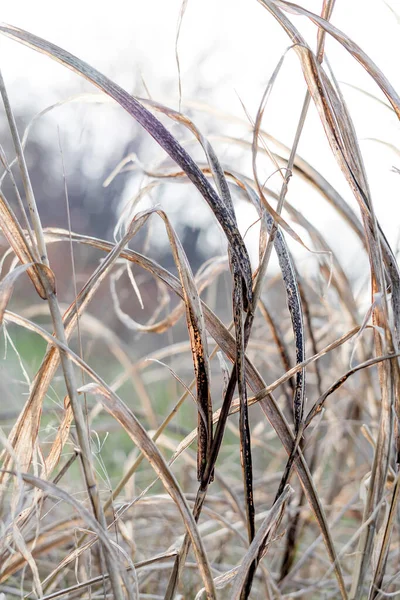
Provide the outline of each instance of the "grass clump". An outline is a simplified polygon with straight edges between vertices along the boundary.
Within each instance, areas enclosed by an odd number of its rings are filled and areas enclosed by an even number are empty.
[[[276,67],[255,115],[242,124],[245,137],[217,136],[216,144],[235,146],[252,165],[248,174],[235,164],[223,164],[215,148],[186,113],[180,90],[179,112],[153,100],[135,98],[104,75],[64,49],[16,27],[0,25],[0,33],[49,56],[89,81],[136,120],[170,158],[156,166],[140,165],[146,179],[127,218],[121,218],[115,243],[65,229],[43,228],[25,157],[25,138],[20,138],[3,78],[0,87],[24,192],[15,204],[0,191],[0,228],[15,259],[0,284],[0,319],[11,345],[15,326],[39,338],[47,347],[32,382],[27,374],[28,395],[9,432],[2,432],[0,591],[9,596],[46,598],[238,598],[381,598],[395,594],[398,576],[399,408],[400,275],[397,260],[376,215],[355,127],[335,75],[325,61],[325,36],[330,35],[359,62],[386,97],[393,112],[400,116],[400,99],[388,80],[363,50],[330,23],[334,2],[324,2],[321,17],[293,3],[259,0],[288,35],[308,86],[293,143],[289,149],[261,128],[268,100],[284,59]],[[207,204],[226,239],[227,257],[213,257],[195,274],[168,212],[159,207],[136,211],[138,202],[164,183],[172,190],[177,182],[193,184]],[[366,314],[343,267],[323,235],[293,204],[289,193],[291,178],[298,178],[330,205],[358,238],[369,261],[370,307]],[[332,153],[358,205],[357,214],[332,185],[297,153],[311,102],[315,106]],[[181,342],[156,348],[152,354],[134,357],[128,344],[90,310],[103,282],[110,282],[110,302],[122,322],[139,336],[166,336],[174,327],[184,334]],[[122,311],[114,267],[125,265],[135,299],[144,303],[131,267],[154,278],[167,299],[144,326],[133,321]],[[73,266],[74,300],[65,308],[57,297],[57,279],[47,250],[58,243],[67,248]],[[150,231],[143,248],[151,245],[151,222],[160,221],[167,237],[175,268],[166,270],[145,252],[132,249],[144,230]],[[246,201],[256,215],[259,228],[257,264],[252,266],[233,200]],[[16,282],[27,275],[46,310],[28,307],[12,313],[8,308]],[[96,250],[103,258],[82,286],[73,250],[78,245]],[[314,53],[289,18],[292,13],[303,15],[317,26],[317,49]],[[167,119],[193,139],[203,155],[197,161],[164,123]],[[281,179],[278,192],[261,181],[260,158],[267,158]],[[305,248],[316,256],[320,271],[310,278],[292,248]],[[230,308],[218,316],[216,298],[224,276],[231,293]],[[95,340],[101,358],[98,369],[84,351],[86,340]],[[279,276],[270,276],[272,252],[279,266]],[[11,167],[3,153],[4,176],[13,177]],[[45,313],[50,317],[51,330],[38,323]],[[183,3],[179,21],[178,37],[187,5]],[[111,176],[128,166],[129,156]],[[104,357],[112,357],[114,368],[109,368]],[[323,297],[317,291],[322,282],[326,291]]]

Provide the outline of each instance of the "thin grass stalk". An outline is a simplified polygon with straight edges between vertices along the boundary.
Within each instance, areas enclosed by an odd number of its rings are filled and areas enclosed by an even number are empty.
[[[0,145],[0,159],[5,169],[4,174],[8,175],[13,186],[14,191],[17,199],[18,206],[21,212],[23,220],[25,224],[31,243],[32,251],[37,261],[40,262],[38,253],[37,253],[35,241],[31,226],[29,222],[23,202],[16,182],[13,173],[5,155],[3,148]],[[1,187],[1,178],[0,179],[0,189]],[[4,90],[5,88],[3,84]],[[1,77],[1,71],[0,74]]]
[[[15,120],[9,99],[2,73],[0,68],[0,90],[15,150],[18,161],[30,215],[31,217],[36,238],[36,246],[32,249],[37,254],[39,261],[49,267],[49,263],[47,255],[47,251],[42,228],[39,212],[38,213],[36,202],[27,167]]]

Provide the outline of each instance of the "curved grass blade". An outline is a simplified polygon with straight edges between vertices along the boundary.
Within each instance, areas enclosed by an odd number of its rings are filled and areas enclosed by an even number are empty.
[[[42,299],[46,299],[47,296],[38,272],[37,262],[27,242],[21,227],[16,217],[0,189],[0,227],[10,246],[22,264],[31,264],[27,272],[33,283],[37,292]]]
[[[172,227],[164,211],[156,211],[165,223],[175,263],[177,267],[184,297],[187,323],[191,345],[196,380],[197,394],[197,402],[199,407],[198,418],[198,480],[202,479],[206,462],[209,456],[213,438],[212,421],[212,404],[210,390],[210,378],[208,352],[202,308],[195,281],[190,266],[183,248]]]
[[[49,56],[88,80],[121,105],[130,115],[136,119],[167,153],[184,171],[208,203],[225,233],[232,251],[236,255],[246,288],[246,295],[249,305],[252,306],[252,278],[250,262],[246,248],[234,220],[221,199],[210,185],[193,160],[179,143],[157,118],[123,89],[88,64],[53,44],[23,30],[10,26],[0,25],[0,31],[7,36]]]
[[[353,41],[328,21],[300,6],[293,3],[280,0],[272,0],[275,5],[280,6],[285,10],[292,13],[306,16],[319,27],[329,34],[341,44],[364,68],[367,72],[374,80],[388,99],[396,114],[400,119],[400,98],[389,81],[382,72],[367,54]],[[259,0],[261,3],[265,0]]]

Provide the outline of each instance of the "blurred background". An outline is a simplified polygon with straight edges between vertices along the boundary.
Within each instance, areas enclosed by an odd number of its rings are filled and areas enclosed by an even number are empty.
[[[60,151],[61,144],[67,182],[73,230],[112,238],[115,219],[144,182],[140,168],[118,175],[107,188],[103,184],[120,160],[134,152],[142,165],[155,166],[165,159],[163,152],[120,107],[77,96],[97,92],[92,86],[66,68],[26,47],[2,37],[0,41],[3,73],[22,132],[36,114],[56,103],[63,103],[36,121],[31,130],[27,147],[27,155],[37,197],[45,208],[43,219],[46,225],[66,226],[64,188]],[[265,88],[279,60],[290,45],[290,40],[272,16],[257,2],[218,0],[188,0],[182,23],[178,46],[182,91],[182,108],[206,135],[251,138],[249,131]],[[179,88],[175,44],[182,0],[151,0],[147,2],[116,0],[111,4],[72,0],[66,10],[55,10],[53,1],[40,0],[34,5],[27,0],[18,0],[2,8],[2,17],[5,22],[27,30],[64,48],[90,64],[137,96],[150,97],[177,110],[179,106]],[[399,176],[391,168],[398,163],[398,119],[383,105],[385,98],[360,65],[334,40],[327,36],[326,55],[341,86],[358,132],[378,216],[392,245],[397,244],[398,222],[389,216],[397,204],[394,193]],[[339,0],[334,8],[332,23],[351,37],[380,67],[396,89],[400,87],[397,59],[400,41],[396,3],[373,0],[345,2]],[[287,146],[291,146],[306,88],[297,56],[289,50],[271,94],[263,121],[263,128]],[[173,194],[167,194],[164,185],[151,199],[145,198],[140,206],[161,201],[181,229],[186,227],[195,234],[190,243],[194,254],[218,244],[207,207],[188,186],[173,186]],[[298,152],[333,184],[351,205],[354,201],[331,155],[315,109],[311,107]],[[349,239],[338,239],[333,222],[337,217],[309,193],[299,193],[295,176],[290,191],[295,205],[323,229],[335,251],[346,246],[345,266],[350,269],[356,255]],[[222,161],[235,161],[242,171],[249,172],[248,153],[223,142],[212,140]],[[316,45],[316,27],[305,18],[289,15],[313,49]],[[244,232],[255,219],[247,203],[239,202],[237,208],[240,226]],[[260,178],[268,179],[269,186],[278,190],[280,182],[271,165],[260,162]],[[2,145],[12,157],[6,124],[1,112]],[[318,14],[322,8],[320,0],[307,0],[301,5]],[[190,137],[185,130],[169,122],[170,130],[183,140]],[[190,151],[201,156],[196,145],[191,143]],[[257,236],[247,235],[250,248]],[[256,245],[251,250],[256,261]]]

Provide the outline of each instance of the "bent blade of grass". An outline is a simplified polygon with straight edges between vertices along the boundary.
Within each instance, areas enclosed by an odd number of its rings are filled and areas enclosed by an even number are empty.
[[[249,307],[252,303],[252,278],[250,261],[245,245],[234,220],[221,199],[210,185],[193,160],[167,129],[137,100],[131,96],[123,89],[88,64],[53,44],[25,31],[12,26],[0,25],[0,32],[17,41],[49,56],[88,80],[108,95],[115,99],[129,114],[137,120],[177,164],[182,168],[212,209],[228,240],[232,252],[236,255],[244,281]]]
[[[297,275],[290,252],[288,250],[284,236],[277,227],[272,216],[268,214],[254,191],[248,185],[246,189],[249,197],[259,212],[262,224],[269,235],[269,240],[273,241],[284,283],[286,298],[291,320],[295,343],[297,365],[305,361],[305,340],[303,320],[303,309],[297,279]],[[301,429],[304,409],[306,373],[305,369],[301,368],[296,373],[296,380],[293,393],[292,409],[296,436]],[[281,207],[287,191],[288,179],[288,173],[285,178],[279,198],[279,207]],[[276,497],[280,496],[286,484],[286,479],[282,478]],[[248,575],[247,590],[251,589],[251,581],[255,570],[250,570]],[[289,459],[289,463],[293,460],[296,450],[295,445]],[[288,165],[292,166],[294,154],[292,153]],[[257,118],[256,125],[258,131],[260,124]],[[267,250],[261,248],[262,257]],[[260,193],[261,188],[257,181],[257,187]],[[262,553],[261,549],[258,557],[261,557]],[[254,159],[254,146],[253,148],[253,163]],[[300,120],[300,125],[304,121]]]
[[[303,301],[307,314],[308,304],[301,290],[297,280],[298,276],[290,254],[286,252],[287,256],[284,261],[280,264],[286,291],[289,310],[291,317],[295,341],[297,365],[305,360],[305,338],[303,312]],[[280,497],[289,481],[298,446],[302,439],[306,383],[306,371],[303,367],[296,375],[296,384],[293,397],[293,408],[295,441],[276,495],[276,500]],[[311,97],[308,89],[304,100],[294,140],[287,163],[285,175],[279,196],[278,207],[278,213],[282,210],[296,158],[299,141],[302,134],[310,103]],[[264,194],[257,177],[256,164],[257,141],[261,125],[262,113],[264,109],[264,103],[261,103],[254,130],[252,152],[254,178],[260,197],[264,199]],[[321,65],[324,57],[324,45],[325,35],[323,31],[318,31],[317,46],[317,62]],[[329,19],[333,10],[335,0],[324,0],[322,11],[322,16]],[[267,532],[259,547],[257,559],[259,561],[263,555],[271,533]],[[273,236],[277,237],[277,225],[271,217],[269,244]],[[288,534],[288,544],[289,552],[291,544],[295,545],[295,529],[291,528]],[[315,354],[316,348],[310,321],[309,328]],[[318,363],[316,363],[317,377],[320,384],[320,377]]]
[[[305,336],[303,318],[303,310],[297,278],[296,270],[284,237],[279,230],[277,230],[274,243],[275,248],[278,258],[283,280],[285,285],[285,291],[295,342],[297,364],[301,363],[306,359],[305,348]],[[296,431],[300,428],[303,419],[305,396],[305,369],[301,369],[296,374],[296,384],[293,399],[294,420]],[[267,226],[269,233],[273,230],[273,219],[267,214]]]
[[[296,14],[306,16],[318,26],[329,34],[341,44],[363,67],[374,80],[388,99],[396,114],[400,119],[400,97],[384,74],[366,53],[354,42],[350,38],[329,22],[308,10],[296,4],[280,0],[272,0],[273,3],[287,11]],[[263,2],[265,0],[258,0]]]
[[[187,323],[192,352],[196,381],[198,410],[198,479],[201,480],[209,455],[213,437],[212,424],[212,405],[210,389],[210,372],[207,343],[203,313],[199,295],[189,262],[182,246],[172,227],[170,222],[165,212],[158,210],[157,214],[163,219],[166,227],[171,248],[181,283],[184,299]]]
[[[244,186],[250,199],[261,217],[261,228],[268,232],[269,236],[267,245],[260,244],[260,267],[258,278],[262,278],[265,274],[269,258],[270,249],[274,243],[284,283],[287,303],[291,319],[295,342],[297,364],[302,363],[305,359],[305,342],[302,305],[297,281],[297,277],[290,253],[287,248],[285,238],[278,228],[273,216],[267,213],[265,209],[265,196],[257,179],[256,164],[256,156],[257,148],[256,141],[261,124],[261,119],[264,103],[262,102],[257,116],[254,133],[252,154],[253,160],[253,171],[258,191],[262,195],[263,203],[251,187],[247,185]],[[296,373],[296,382],[293,395],[292,409],[294,421],[296,437],[297,438],[302,426],[305,395],[305,368],[300,368]],[[286,194],[297,145],[301,132],[308,106],[306,97],[288,164],[288,170],[284,178],[278,201],[278,215],[282,209]],[[243,599],[250,593],[252,582],[258,562],[262,554],[262,548],[253,566],[249,571],[247,580],[242,592]],[[277,493],[277,497],[281,495],[287,480],[283,478]],[[261,291],[262,282],[257,278],[258,292],[253,294],[257,299]],[[294,446],[288,462],[291,463],[296,453],[296,444]]]
[[[46,299],[46,293],[38,271],[37,262],[27,242],[22,229],[15,215],[1,190],[0,191],[0,227],[10,246],[23,265],[28,263],[32,265],[27,271],[37,292],[42,299]]]

